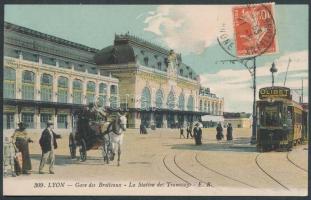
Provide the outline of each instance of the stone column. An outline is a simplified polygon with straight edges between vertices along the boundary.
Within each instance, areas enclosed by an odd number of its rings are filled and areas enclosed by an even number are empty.
[[[40,116],[38,108],[35,108],[34,119],[34,129],[36,129],[40,130],[41,128]]]
[[[87,86],[86,88],[87,84],[87,80],[84,78],[83,77],[82,84],[82,104],[86,104],[86,90]]]
[[[52,92],[52,100],[53,102],[57,102],[58,96],[57,87],[58,89],[58,74],[56,73],[55,72],[53,77]]]
[[[68,91],[67,89],[68,93],[68,98],[67,96],[68,100],[67,98],[68,103],[72,103],[73,101],[73,80],[71,76],[68,78]]]
[[[53,118],[52,120],[54,124],[54,129],[58,129],[57,122],[57,116],[56,109],[54,109],[54,111],[53,115],[54,113]]]
[[[35,74],[36,79],[35,80],[35,89],[34,96],[34,100],[36,100],[40,101],[41,99],[41,91],[40,87],[41,77],[40,70],[37,70]],[[40,90],[40,94],[39,92]]]
[[[110,107],[110,91],[111,83],[107,83],[107,93],[106,106],[109,107]]]
[[[22,71],[19,66],[16,70],[16,97],[17,99],[21,99],[22,97]]]
[[[94,100],[96,104],[99,96],[99,84],[98,80],[96,80],[95,85],[95,95]]]
[[[167,128],[167,114],[163,113],[163,128]]]

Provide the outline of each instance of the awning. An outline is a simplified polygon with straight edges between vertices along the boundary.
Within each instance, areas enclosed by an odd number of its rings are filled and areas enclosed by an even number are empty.
[[[201,117],[202,121],[207,122],[213,121],[214,122],[222,122],[224,121],[224,117],[223,116],[209,115],[205,115]]]

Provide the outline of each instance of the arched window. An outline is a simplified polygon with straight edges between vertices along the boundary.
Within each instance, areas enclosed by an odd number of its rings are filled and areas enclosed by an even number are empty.
[[[118,97],[117,99],[118,95],[117,86],[115,85],[111,85],[110,90],[110,107],[115,108],[119,107],[118,106]]]
[[[167,105],[168,109],[174,109],[175,107],[175,96],[173,92],[174,91],[170,91],[170,92],[167,98]]]
[[[209,100],[208,105],[208,113],[211,114],[211,105]]]
[[[82,85],[82,81],[77,79],[76,78],[73,82],[73,103],[78,104],[82,104],[82,95],[83,91],[82,93],[83,88]]]
[[[218,103],[215,103],[215,115],[218,115]]]
[[[148,87],[145,87],[142,92],[141,99],[141,109],[145,110],[149,110],[151,107],[151,95],[150,91]]]
[[[163,106],[163,97],[164,99],[163,93],[161,89],[158,89],[156,93],[156,101],[155,99],[156,103],[155,101],[156,107],[157,108],[162,108]]]
[[[184,95],[182,92],[179,96],[178,102],[178,106],[179,110],[184,110],[185,108],[185,100]]]
[[[100,106],[104,106],[106,105],[107,95],[107,85],[104,83],[100,83],[99,86],[99,100],[98,105]]]
[[[41,81],[40,86],[41,90],[40,95],[41,93],[41,101],[52,101],[52,93],[53,77],[51,75],[47,74],[42,74],[41,77]]]
[[[211,112],[214,116],[215,112],[214,114],[215,110],[215,104],[216,103],[212,102],[212,107]]]
[[[201,99],[199,105],[199,110],[202,111],[203,111],[203,103]]]
[[[194,100],[192,95],[191,94],[188,98],[187,109],[189,111],[193,111],[194,109]]]
[[[67,103],[68,97],[68,79],[66,77],[62,77],[62,76],[58,78],[58,102],[65,103]]]
[[[204,112],[207,112],[207,101],[204,101]]]
[[[86,104],[94,103],[95,99],[95,91],[96,87],[94,82],[90,81],[88,83],[87,81],[86,96]]]
[[[4,93],[4,98],[10,98],[15,99],[16,97],[16,89],[15,91],[16,85],[16,70],[12,68],[6,67],[4,69],[4,87],[3,85]]]
[[[29,71],[23,71],[22,76],[22,99],[29,100],[34,100],[35,86],[35,74],[33,72]]]

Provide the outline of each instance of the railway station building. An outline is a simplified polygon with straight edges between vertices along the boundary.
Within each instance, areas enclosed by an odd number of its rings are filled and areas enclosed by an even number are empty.
[[[57,132],[68,132],[72,127],[74,112],[95,101],[107,109],[127,110],[129,128],[138,128],[142,122],[148,126],[153,124],[159,127],[174,127],[177,123],[181,124],[198,120],[203,115],[223,115],[224,99],[210,93],[209,89],[201,86],[199,78],[191,67],[183,63],[181,56],[172,50],[168,50],[128,34],[122,35],[116,35],[113,44],[100,50],[66,40],[13,24],[4,22],[4,57],[3,70],[4,74],[3,87],[3,126],[4,132],[13,132],[18,122],[23,121],[31,131],[40,132],[44,128],[48,119],[53,121]]]

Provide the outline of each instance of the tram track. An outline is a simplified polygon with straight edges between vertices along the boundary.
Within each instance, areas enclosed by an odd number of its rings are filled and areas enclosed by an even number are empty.
[[[256,188],[256,187],[245,182],[239,180],[235,178],[231,177],[216,170],[211,168],[205,164],[204,164],[198,159],[198,155],[196,152],[195,157],[195,159],[198,164],[204,168],[210,171],[211,171],[216,174],[226,178],[232,181],[237,182],[241,184],[245,185],[252,188]]]
[[[170,168],[168,166],[166,162],[166,159],[167,155],[165,155],[162,159],[162,161],[166,169],[173,175],[184,182],[191,185],[191,183],[178,175],[179,174],[174,173],[174,171]]]
[[[296,163],[291,159],[290,160],[289,153],[291,152],[287,152],[286,159],[293,165],[297,168],[303,171],[308,173],[308,170],[302,167]]]
[[[289,191],[290,189],[283,184],[269,173],[262,167],[262,164],[261,166],[258,160],[259,156],[263,154],[260,153],[256,156],[255,161],[255,162],[258,168],[272,180],[282,187],[284,189]]]
[[[209,185],[209,183],[203,180],[202,180],[195,176],[190,173],[183,168],[177,163],[176,158],[176,153],[174,156],[174,162],[177,167],[178,168],[183,172],[193,178],[202,183],[204,183],[208,185]]]

